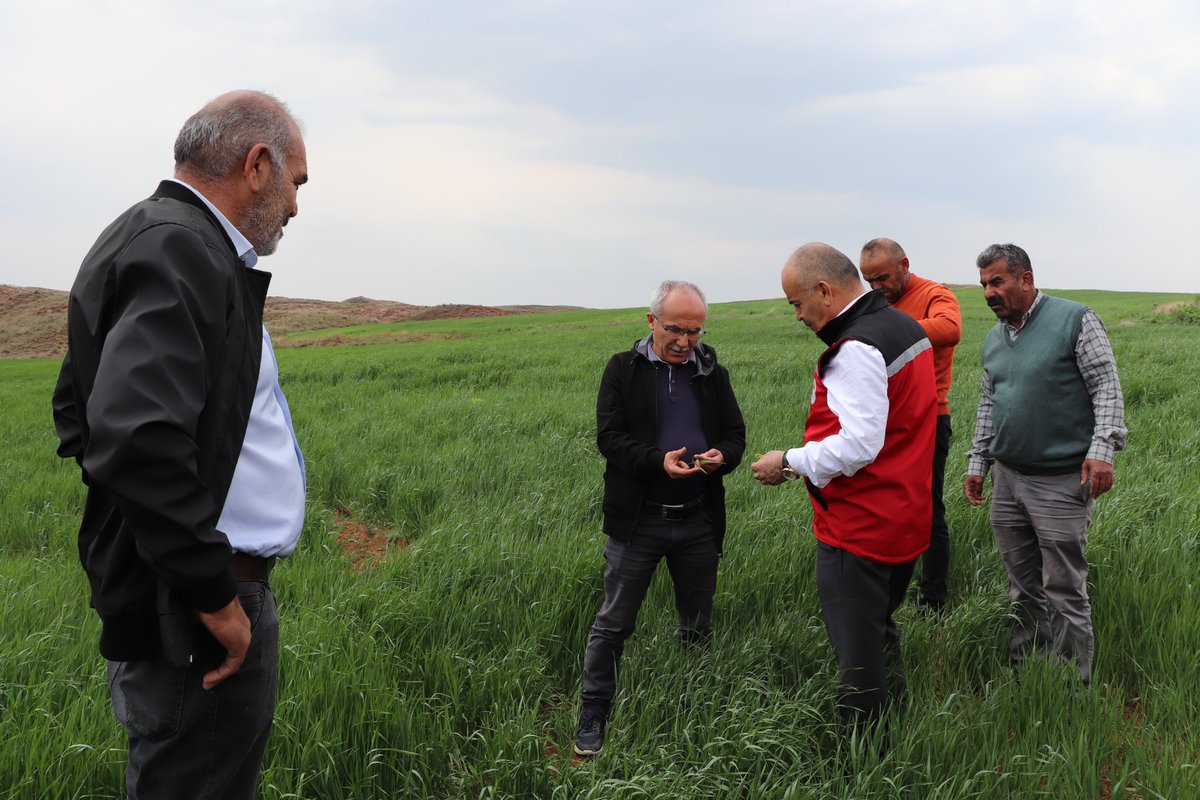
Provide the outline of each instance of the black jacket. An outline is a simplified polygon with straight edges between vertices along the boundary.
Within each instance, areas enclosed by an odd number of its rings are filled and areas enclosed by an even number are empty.
[[[158,595],[161,584],[197,611],[215,611],[234,599],[238,587],[229,567],[231,550],[225,535],[216,529],[243,441],[260,366],[262,313],[270,274],[245,268],[215,216],[185,187],[164,180],[154,195],[125,212],[103,232],[84,260],[71,291],[68,314],[69,344],[53,399],[54,418],[60,441],[59,456],[76,458],[88,491],[79,537],[79,556],[91,584],[91,602],[103,622],[100,651],[112,661],[159,658]]]
[[[663,474],[664,452],[657,447],[657,406],[656,367],[647,356],[650,340],[649,336],[635,344],[631,350],[615,354],[607,364],[600,385],[597,404],[597,446],[607,463],[604,475],[603,531],[611,537],[628,542],[632,537],[647,486],[652,479]],[[699,342],[696,347],[697,372],[690,385],[698,398],[705,437],[709,446],[723,452],[725,464],[706,478],[714,519],[718,524],[718,550],[724,537],[726,521],[722,476],[734,470],[740,462],[745,448],[745,425],[725,368],[717,362],[715,349]]]

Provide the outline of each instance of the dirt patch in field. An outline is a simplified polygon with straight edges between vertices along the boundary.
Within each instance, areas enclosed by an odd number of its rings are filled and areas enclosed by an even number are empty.
[[[355,518],[350,510],[344,506],[338,508],[334,520],[334,524],[338,546],[356,572],[383,562],[408,545],[409,541],[394,535],[391,530],[370,525]]]
[[[1194,326],[1200,325],[1200,298],[1195,299],[1175,301],[1158,305],[1153,311],[1154,315],[1175,323]]]
[[[460,304],[446,304],[427,306],[361,297],[338,301],[267,297],[263,322],[282,348],[395,342],[406,340],[385,334],[382,339],[367,337],[346,337],[338,334],[297,341],[289,341],[289,334],[374,324],[427,320],[502,316],[506,315],[580,309],[574,306],[545,306],[531,305],[498,307]],[[61,358],[66,352],[68,291],[12,286],[0,284],[0,358]]]

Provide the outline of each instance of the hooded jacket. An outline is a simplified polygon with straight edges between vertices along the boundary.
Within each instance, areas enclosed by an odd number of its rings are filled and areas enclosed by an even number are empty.
[[[656,365],[648,358],[651,337],[647,336],[628,350],[613,355],[604,370],[597,399],[597,447],[606,460],[603,505],[603,531],[610,536],[626,543],[632,539],[647,487],[651,480],[664,474],[664,452],[656,446],[658,421],[656,378]],[[730,383],[727,370],[718,363],[715,349],[699,341],[695,348],[697,371],[689,386],[698,399],[704,433],[709,447],[722,451],[725,464],[707,476],[708,491],[720,551],[726,527],[726,520],[722,476],[734,470],[740,462],[745,448],[745,424]]]

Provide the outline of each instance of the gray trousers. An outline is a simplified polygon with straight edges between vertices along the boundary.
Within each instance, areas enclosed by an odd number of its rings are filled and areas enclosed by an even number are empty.
[[[108,680],[114,714],[128,732],[127,792],[129,800],[193,800],[240,799],[255,798],[263,756],[274,713],[278,643],[278,618],[273,592],[265,582],[239,582],[239,599],[252,625],[252,641],[242,668],[210,692],[202,690],[201,677],[224,659],[224,650],[208,635],[198,638],[206,643],[192,665],[181,669],[160,661],[108,662]]]
[[[1090,685],[1094,645],[1090,603],[1087,590],[1088,563],[1085,555],[1088,528],[1093,507],[1089,485],[1080,485],[1079,472],[1059,475],[1024,475],[996,462],[993,471],[993,489],[990,517],[997,545],[1008,574],[1010,594],[1017,620],[1010,641],[1010,655],[1015,665],[1030,657],[1054,656],[1076,662],[1084,686]]]
[[[658,563],[665,559],[673,581],[679,624],[677,634],[681,643],[705,646],[711,641],[713,604],[719,560],[716,538],[716,526],[705,509],[699,509],[686,519],[678,522],[667,522],[645,513],[640,516],[632,540],[627,544],[610,538],[605,547],[606,568],[604,574],[605,599],[593,623],[584,659],[582,704],[608,714],[615,693],[618,667],[626,641],[634,630],[637,616]]]

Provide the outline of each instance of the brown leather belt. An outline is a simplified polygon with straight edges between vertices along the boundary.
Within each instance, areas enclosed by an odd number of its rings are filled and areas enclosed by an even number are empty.
[[[241,581],[250,581],[267,582],[275,561],[275,557],[258,557],[239,552],[234,552],[230,562],[230,568],[236,580]]]

